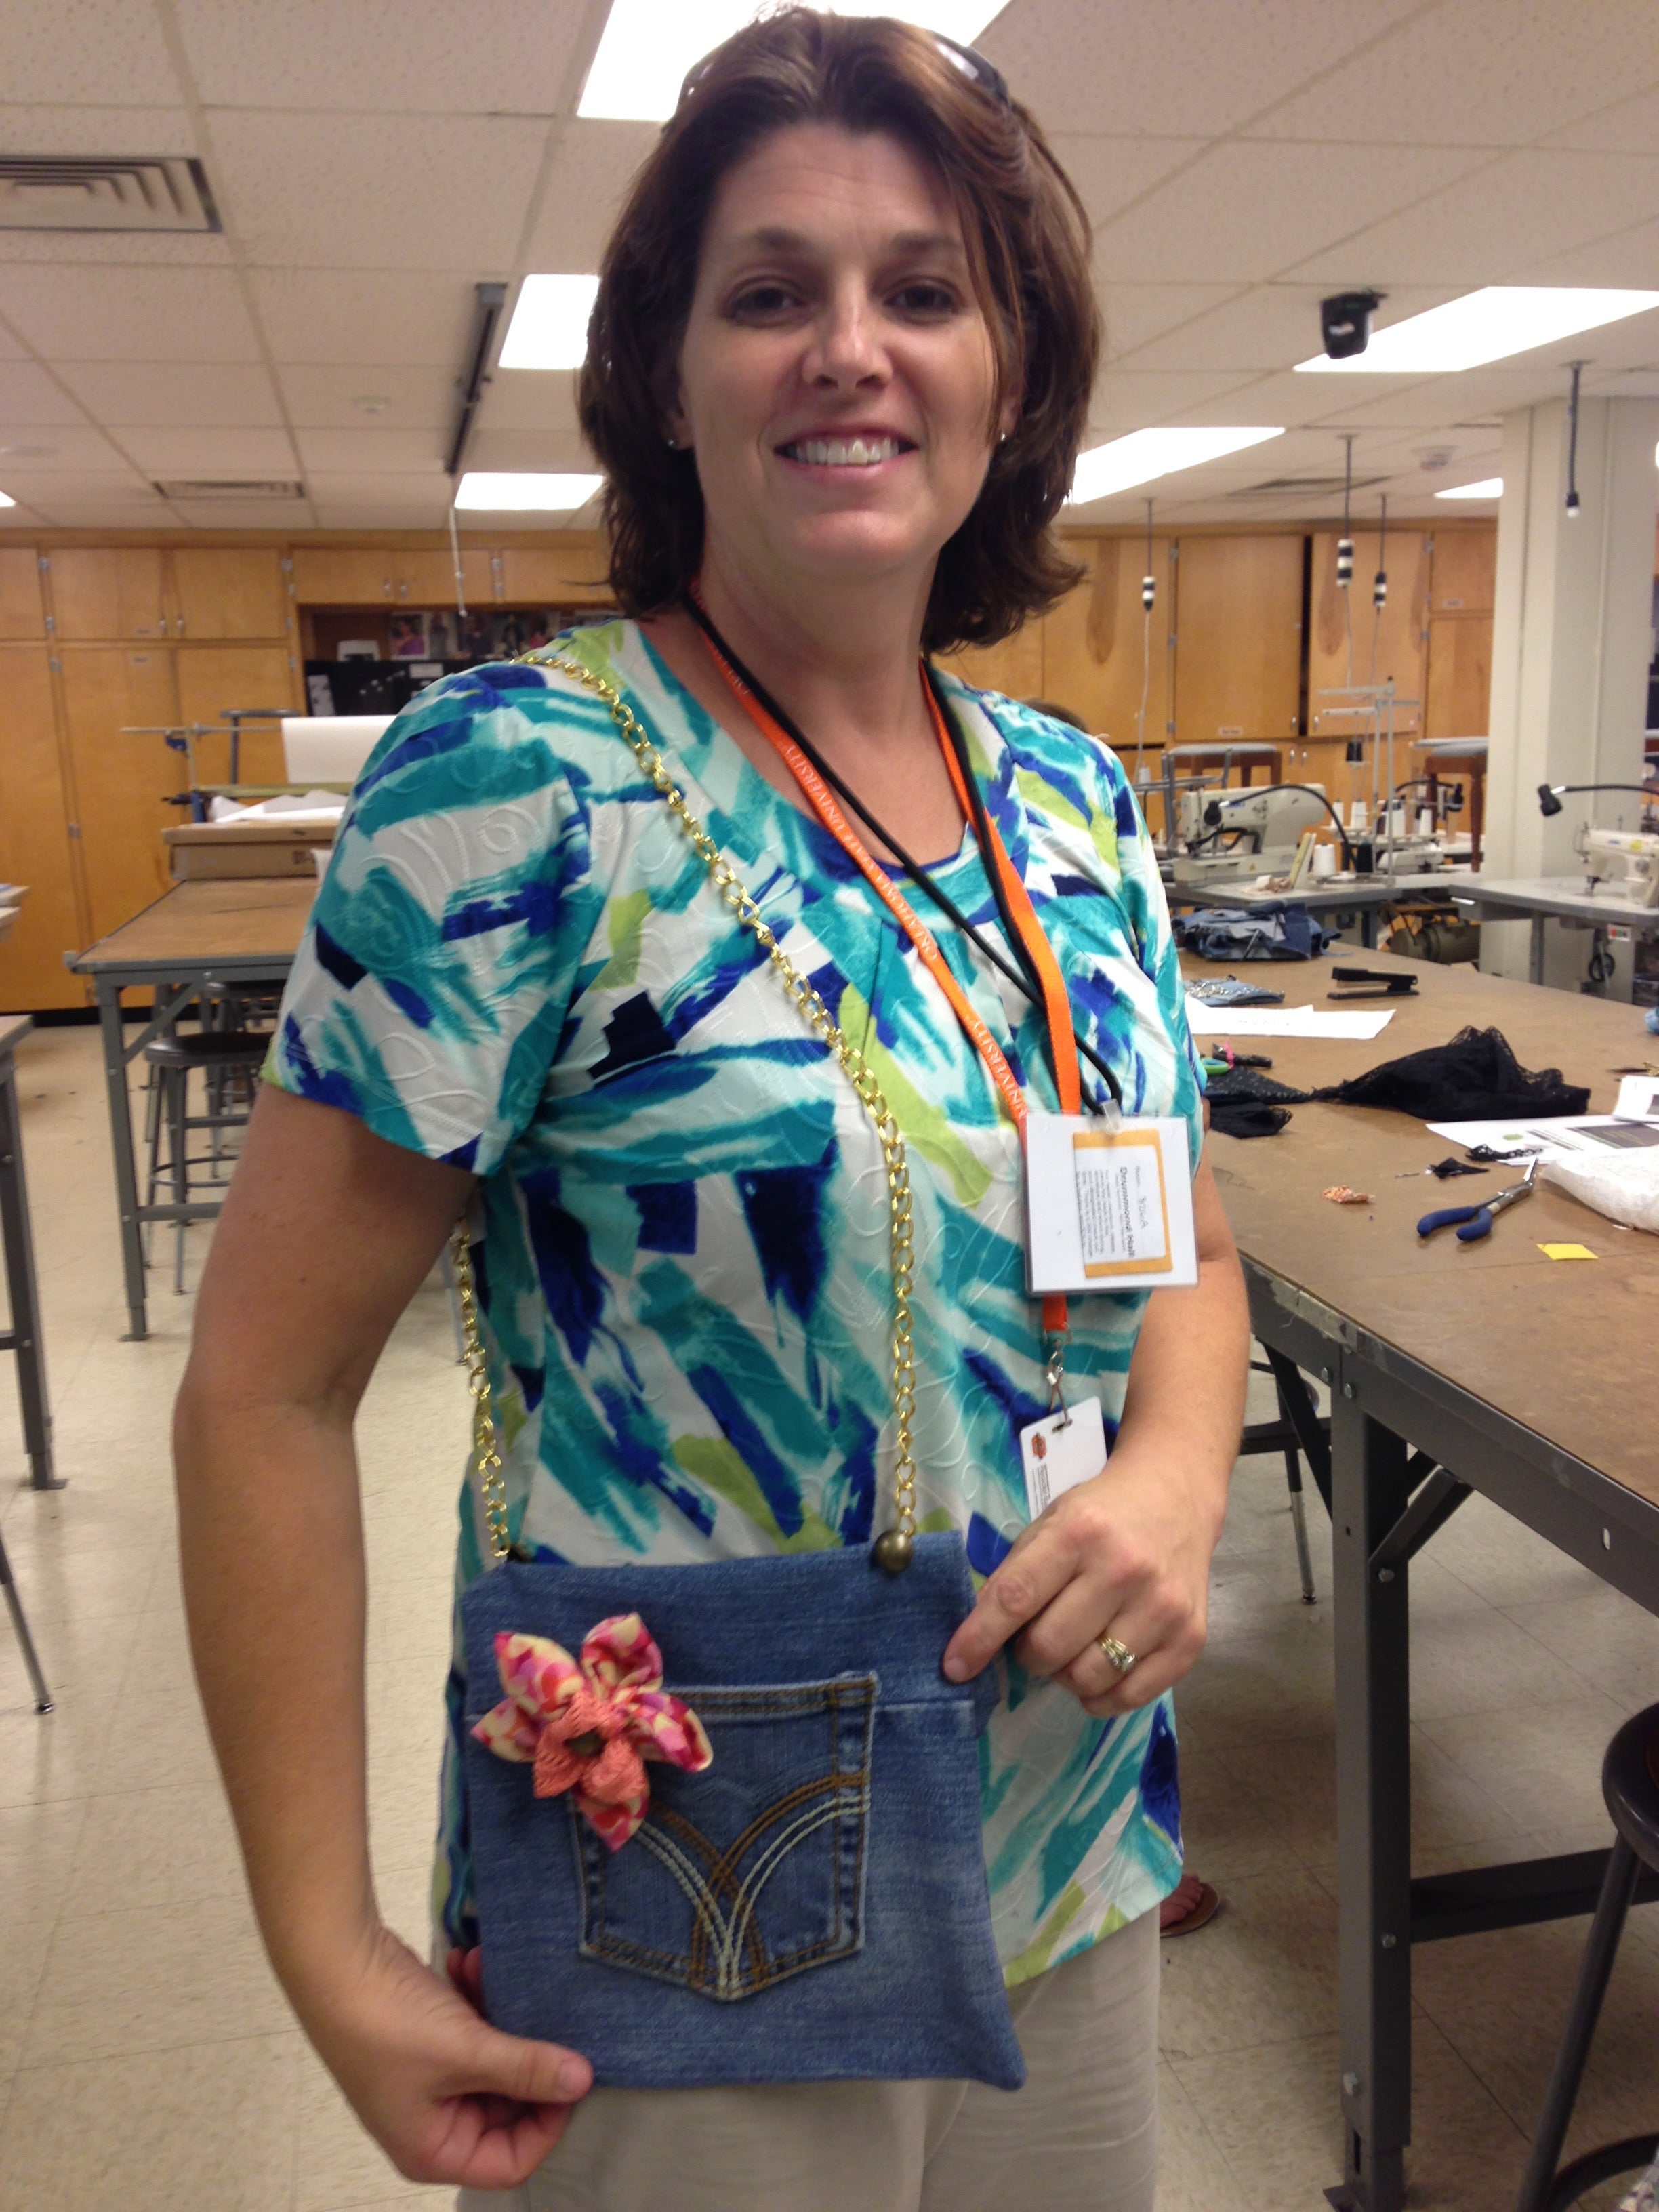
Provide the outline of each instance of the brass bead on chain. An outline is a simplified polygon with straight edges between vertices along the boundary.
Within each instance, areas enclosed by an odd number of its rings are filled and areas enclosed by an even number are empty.
[[[912,1431],[916,1401],[911,1297],[915,1258],[911,1194],[906,1150],[896,1118],[865,1055],[846,1037],[816,987],[797,969],[781,949],[752,896],[690,808],[640,721],[615,688],[580,663],[564,655],[521,655],[525,663],[554,669],[594,693],[605,702],[648,781],[665,801],[738,922],[755,937],[813,1035],[825,1043],[870,1116],[883,1152],[888,1193],[894,1309],[890,1350],[895,1433],[894,1525],[875,1540],[875,1562],[890,1574],[901,1571],[911,1563],[915,1534],[916,1479]],[[473,1465],[483,1501],[493,1556],[502,1561],[511,1550],[502,1468],[464,1222],[455,1230],[452,1249],[461,1310],[468,1379],[474,1402]]]

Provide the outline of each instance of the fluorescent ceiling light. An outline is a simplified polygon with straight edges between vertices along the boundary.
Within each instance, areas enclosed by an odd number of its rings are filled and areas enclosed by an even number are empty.
[[[13,498],[0,491],[0,507],[14,507],[16,503]]]
[[[555,370],[580,368],[586,357],[587,326],[599,280],[596,275],[532,274],[524,278],[500,357],[500,367],[511,369]]]
[[[1374,332],[1364,353],[1337,361],[1323,354],[1295,365],[1299,372],[1375,374],[1454,373],[1519,354],[1659,307],[1659,292],[1577,288],[1488,287]]]
[[[1501,496],[1504,487],[1503,477],[1495,477],[1442,490],[1435,495],[1437,499],[1450,500],[1496,499]]]
[[[1209,427],[1140,429],[1079,455],[1066,504],[1085,504],[1282,435],[1283,427]]]
[[[577,109],[581,118],[661,122],[673,114],[684,78],[694,63],[762,12],[757,0],[612,0],[609,16]],[[907,21],[969,45],[1000,11],[1005,0],[909,0],[902,11]],[[892,0],[834,0],[833,12],[852,16],[893,14]]]
[[[585,505],[603,483],[603,477],[593,474],[520,472],[489,472],[469,471],[462,477],[453,501],[457,508],[570,513]]]

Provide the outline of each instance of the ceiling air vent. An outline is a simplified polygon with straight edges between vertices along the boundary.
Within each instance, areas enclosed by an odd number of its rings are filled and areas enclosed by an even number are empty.
[[[1345,488],[1345,478],[1340,474],[1303,477],[1287,477],[1268,480],[1223,495],[1231,500],[1316,498],[1342,495]],[[1390,481],[1386,475],[1352,478],[1351,489],[1356,492]]]
[[[202,164],[192,157],[22,156],[0,155],[0,229],[58,229],[88,232],[219,232],[222,227]]]
[[[173,501],[296,501],[305,498],[303,483],[295,480],[155,480],[154,488],[163,498]]]

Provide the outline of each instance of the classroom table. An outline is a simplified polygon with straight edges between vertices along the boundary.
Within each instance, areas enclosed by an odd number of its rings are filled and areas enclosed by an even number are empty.
[[[1256,888],[1253,879],[1237,883],[1182,885],[1166,883],[1167,900],[1173,909],[1232,909],[1249,912],[1266,905],[1280,904],[1304,911],[1331,926],[1340,927],[1358,916],[1364,948],[1374,947],[1377,912],[1384,905],[1430,903],[1465,892],[1479,880],[1468,870],[1449,868],[1338,880],[1309,878],[1292,891]]]
[[[94,981],[102,1042],[131,1340],[147,1336],[143,1224],[210,1218],[220,1211],[217,1202],[148,1205],[139,1202],[127,1067],[152,1039],[172,1026],[183,1009],[214,985],[281,984],[289,972],[318,885],[314,878],[195,879],[179,884],[137,915],[66,964]],[[120,996],[125,988],[152,986],[155,1007],[134,1042],[126,1041]]]
[[[1411,1116],[1381,1109],[1304,1103],[1279,1136],[1245,1141],[1212,1134],[1207,1151],[1244,1261],[1255,1334],[1267,1350],[1333,1516],[1342,2103],[1346,2172],[1330,2201],[1358,2212],[1399,2212],[1411,2106],[1411,1945],[1592,1910],[1605,1851],[1412,1879],[1409,1848],[1408,1561],[1475,1489],[1649,1609],[1659,1613],[1659,1477],[1648,1416],[1659,1316],[1659,1240],[1618,1228],[1547,1184],[1498,1217],[1487,1240],[1464,1248],[1447,1232],[1419,1245],[1413,1224],[1425,1212],[1504,1187],[1520,1171],[1497,1165],[1484,1181],[1396,1180],[1451,1149]],[[1311,1090],[1451,1036],[1465,1024],[1499,1027],[1528,1068],[1556,1066],[1591,1090],[1590,1111],[1611,1109],[1618,1066],[1647,1062],[1654,1051],[1638,1008],[1377,953],[1378,966],[1418,976],[1419,989],[1371,1042],[1250,1038],[1282,1081]],[[1250,967],[1294,1004],[1326,1005],[1327,963]],[[1553,1263],[1538,1248],[1551,1241],[1588,1244],[1595,1263]],[[1339,1182],[1371,1194],[1364,1206],[1334,1206],[1321,1193]],[[1330,1386],[1328,1438],[1303,1377]],[[1227,974],[1228,966],[1182,957],[1188,976]]]
[[[21,1144],[21,1115],[17,1100],[16,1048],[33,1026],[30,1017],[0,1015],[0,1241],[3,1244],[9,1312],[9,1325],[0,1332],[0,1348],[15,1354],[20,1407],[33,1486],[38,1489],[60,1488],[52,1474],[50,1415],[32,1237]]]
[[[1555,878],[1490,879],[1483,875],[1460,883],[1454,896],[1458,906],[1474,908],[1481,920],[1531,919],[1528,976],[1534,984],[1544,981],[1545,927],[1552,917],[1593,927],[1624,927],[1638,937],[1659,932],[1659,908],[1639,906],[1607,894],[1595,895],[1588,888],[1588,878],[1583,874]]]

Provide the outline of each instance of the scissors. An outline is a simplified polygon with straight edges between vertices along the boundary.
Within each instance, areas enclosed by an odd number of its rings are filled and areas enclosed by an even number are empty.
[[[1479,1205],[1443,1209],[1425,1215],[1416,1225],[1419,1237],[1425,1239],[1442,1227],[1455,1224],[1458,1242],[1467,1246],[1490,1235],[1495,1216],[1505,1208],[1532,1194],[1538,1163],[1535,1157],[1528,1164],[1522,1180],[1498,1192]]]

